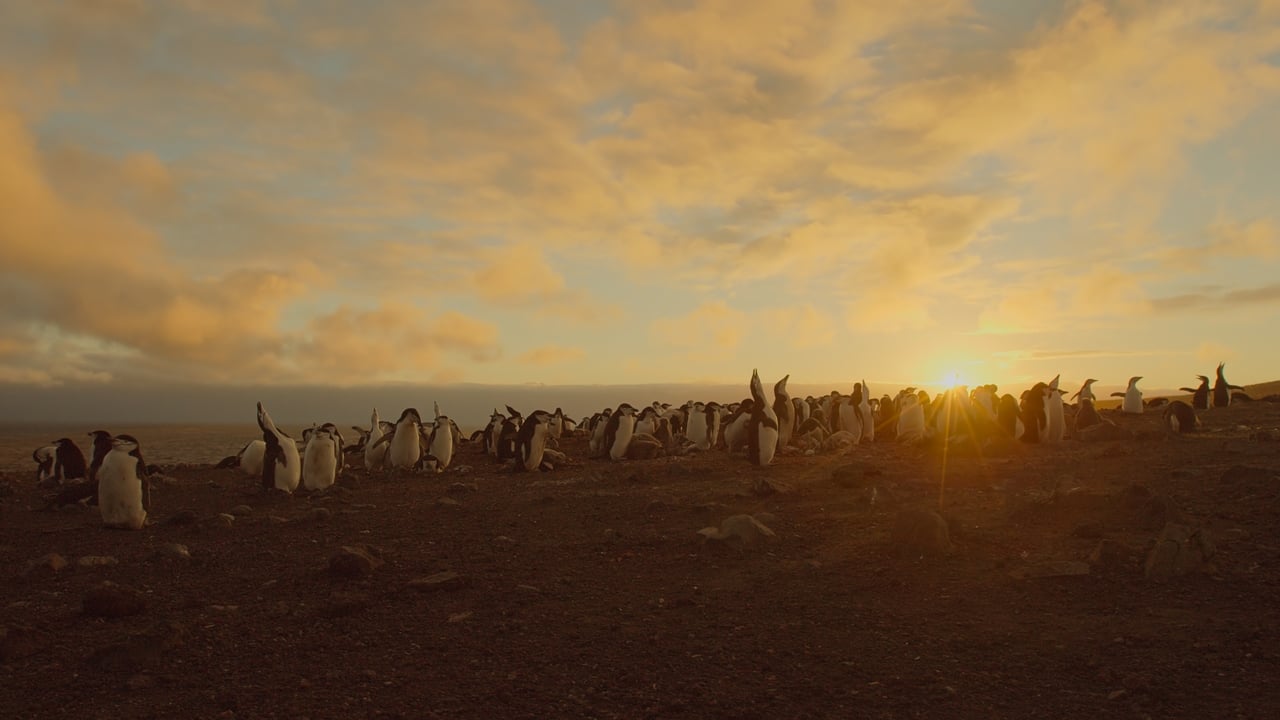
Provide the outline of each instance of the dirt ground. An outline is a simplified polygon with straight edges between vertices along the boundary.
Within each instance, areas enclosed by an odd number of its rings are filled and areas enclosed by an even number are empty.
[[[721,453],[616,463],[588,460],[583,439],[563,444],[576,463],[544,474],[514,474],[495,466],[468,444],[447,474],[390,479],[348,470],[336,490],[317,496],[264,494],[239,470],[169,467],[153,495],[155,523],[139,532],[105,530],[94,509],[39,511],[41,493],[27,475],[9,475],[0,507],[0,626],[0,718],[220,718],[434,717],[515,718],[1032,718],[1272,718],[1280,714],[1280,491],[1280,404],[1257,402],[1203,412],[1204,433],[1171,439],[1158,430],[1158,414],[1113,418],[1134,436],[1127,440],[997,448],[975,457],[924,449],[877,442],[848,454],[781,457],[765,470]],[[1144,560],[1168,520],[1203,529],[1213,548],[1203,568],[1161,581],[1144,577]],[[892,534],[903,510],[940,508],[954,547],[943,557],[924,557]],[[696,531],[738,514],[752,514],[777,535],[752,547],[705,540]],[[136,592],[124,618],[101,618],[89,592],[105,580]],[[782,491],[760,496],[752,486],[763,475]],[[331,565],[344,546],[364,546],[357,552]]]

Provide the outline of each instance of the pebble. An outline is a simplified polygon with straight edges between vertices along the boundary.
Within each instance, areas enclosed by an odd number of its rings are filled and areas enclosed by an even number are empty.
[[[111,556],[83,556],[78,559],[77,564],[82,567],[114,566],[118,564],[118,559]]]
[[[67,567],[68,563],[66,559],[61,555],[57,553],[49,553],[28,564],[28,572],[43,571],[50,571],[56,573]]]
[[[242,517],[251,515],[253,511],[252,507],[248,505],[239,505],[230,509],[227,514],[237,517]]]
[[[453,590],[461,588],[468,584],[468,579],[455,571],[443,571],[428,576],[409,581],[407,586],[412,589],[425,591],[440,590]]]

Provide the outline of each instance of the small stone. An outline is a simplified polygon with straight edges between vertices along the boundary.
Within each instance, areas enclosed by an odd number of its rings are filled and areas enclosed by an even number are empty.
[[[447,488],[447,492],[456,494],[471,493],[477,492],[479,489],[478,484],[474,483],[460,482],[451,483]]]
[[[316,521],[316,522],[328,520],[333,516],[333,512],[327,508],[323,507],[317,507],[311,509],[303,518],[309,521]]]
[[[703,536],[704,542],[709,541],[722,542],[743,549],[753,548],[775,538],[776,534],[772,530],[750,515],[743,514],[731,516],[722,521],[720,527],[707,527],[698,531],[699,535]]]
[[[234,524],[235,516],[227,513],[220,513],[214,517],[215,523],[224,527],[231,528]]]
[[[383,560],[375,555],[365,546],[343,546],[339,551],[330,557],[329,564],[329,570],[334,575],[347,578],[358,578],[367,576],[376,568],[383,564]]]
[[[949,554],[952,549],[949,526],[944,518],[936,512],[922,509],[908,509],[899,513],[891,537],[891,541],[900,557],[939,556]]]
[[[49,553],[34,561],[28,564],[27,573],[42,571],[56,573],[67,567],[68,563],[66,559],[61,555],[57,553]]]
[[[516,542],[514,539],[507,536],[496,536],[493,540],[494,545],[505,547],[515,546]]]
[[[227,511],[227,514],[237,517],[243,517],[252,515],[253,511],[251,506],[242,504],[234,507]]]
[[[198,518],[197,513],[191,509],[185,509],[175,513],[167,518],[163,523],[167,525],[176,525],[181,526],[194,524]]]
[[[142,594],[135,590],[106,580],[90,590],[84,597],[82,603],[83,614],[93,617],[118,618],[139,614],[145,609],[146,604]]]
[[[521,584],[516,586],[518,590],[522,590],[528,592],[537,593],[541,592],[539,588],[535,586],[526,584]]]
[[[436,500],[436,504],[440,506],[451,507],[460,507],[461,503],[456,499],[449,497],[442,497]]]
[[[118,559],[111,556],[83,556],[78,559],[77,564],[82,567],[91,567],[112,566],[118,564]]]
[[[289,522],[289,519],[285,517],[277,515],[268,515],[268,519],[270,523],[277,524],[284,524]]]
[[[410,588],[423,591],[446,590],[456,590],[466,586],[469,582],[467,578],[454,571],[443,571],[424,577],[412,580],[406,585]]]
[[[1207,561],[1213,556],[1215,549],[1206,530],[1172,522],[1167,524],[1161,532],[1147,558],[1144,571],[1147,578],[1157,580],[1165,580],[1173,577],[1211,569]]]
[[[473,613],[471,610],[452,614],[448,617],[448,623],[456,623],[464,621],[472,617]]]
[[[1111,692],[1107,696],[1108,701],[1113,701],[1124,697],[1127,693],[1127,691],[1123,689],[1119,689]]]
[[[180,560],[190,560],[191,556],[189,550],[185,545],[177,543],[170,543],[162,546],[155,553],[156,557]]]

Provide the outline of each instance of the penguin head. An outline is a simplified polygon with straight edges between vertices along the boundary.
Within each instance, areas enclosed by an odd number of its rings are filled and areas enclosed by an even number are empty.
[[[133,436],[126,434],[122,434],[114,437],[112,441],[112,446],[114,450],[118,450],[132,454],[139,449],[139,442]]]
[[[411,421],[420,425],[421,425],[421,417],[417,409],[412,407],[410,407],[403,410],[401,415],[397,424],[407,421]]]
[[[617,406],[616,413],[620,415],[629,416],[634,415],[635,411],[634,407],[625,402]]]

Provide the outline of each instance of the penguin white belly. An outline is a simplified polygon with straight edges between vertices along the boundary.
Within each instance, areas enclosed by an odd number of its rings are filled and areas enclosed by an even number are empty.
[[[725,426],[725,439],[729,453],[734,453],[746,447],[747,443],[747,428],[750,417],[748,413],[743,413],[737,418]]]
[[[537,428],[529,441],[528,447],[523,448],[525,455],[522,459],[525,470],[532,472],[538,470],[541,466],[545,453],[547,431]]]
[[[451,429],[447,427],[442,427],[437,429],[429,448],[429,454],[437,460],[437,470],[442,471],[448,467],[451,462],[453,453],[453,439]]]
[[[266,449],[266,443],[262,440],[255,440],[248,443],[240,457],[239,466],[243,472],[252,477],[258,477],[261,475]]]
[[[1142,400],[1142,396],[1140,391],[1130,390],[1125,393],[1122,405],[1122,409],[1123,413],[1141,414],[1144,408]]]
[[[602,446],[604,439],[606,427],[608,420],[601,417],[597,422],[589,440],[589,450],[593,456],[598,456],[602,451]]]
[[[874,441],[875,431],[875,425],[870,406],[865,400],[859,407],[860,422],[862,430],[861,435],[861,440],[866,442]]]
[[[913,404],[904,408],[899,415],[897,427],[897,438],[902,441],[918,441],[924,439],[925,423],[923,408],[920,404]]]
[[[421,456],[421,449],[420,440],[415,428],[409,427],[398,429],[390,442],[390,447],[387,454],[387,461],[393,468],[411,468],[416,465]]]
[[[777,427],[771,427],[765,422],[759,422],[755,428],[757,444],[757,460],[759,465],[764,466],[770,464],[776,452],[779,433]],[[773,425],[777,425],[776,416],[770,411],[765,417],[773,420]]]
[[[861,415],[857,406],[854,406],[847,403],[841,403],[838,409],[840,421],[840,429],[851,433],[856,439],[860,440],[862,436],[862,424]]]
[[[302,466],[303,470],[302,485],[306,490],[320,490],[332,486],[336,480],[337,472],[336,462],[337,452],[335,441],[330,436],[319,435],[313,437],[307,445]]]
[[[383,436],[382,430],[375,424],[374,428],[371,432],[366,442],[364,460],[366,470],[371,471],[381,467],[385,460],[388,451],[389,443],[384,443],[378,444],[378,442]]]
[[[139,530],[144,526],[147,514],[143,504],[142,480],[137,475],[137,460],[125,451],[113,450],[107,454],[98,473],[98,496],[100,511],[105,526]]]
[[[635,428],[635,433],[654,434],[656,427],[655,421],[652,416],[647,416],[643,419],[637,421]]]
[[[695,413],[690,415],[687,428],[686,437],[693,442],[695,446],[700,450],[710,450],[711,444],[708,438],[710,434],[705,414],[701,413]]]
[[[296,444],[291,438],[283,437],[281,445],[283,460],[277,460],[275,467],[274,484],[275,488],[290,493],[294,492],[299,485],[301,477],[301,459]]]
[[[635,422],[634,417],[623,416],[619,420],[614,440],[609,452],[611,459],[616,461],[625,458],[632,438],[634,434]]]
[[[1061,443],[1065,436],[1065,420],[1063,402],[1060,394],[1055,389],[1049,396],[1046,407],[1048,417],[1046,434],[1044,440],[1051,443]]]

